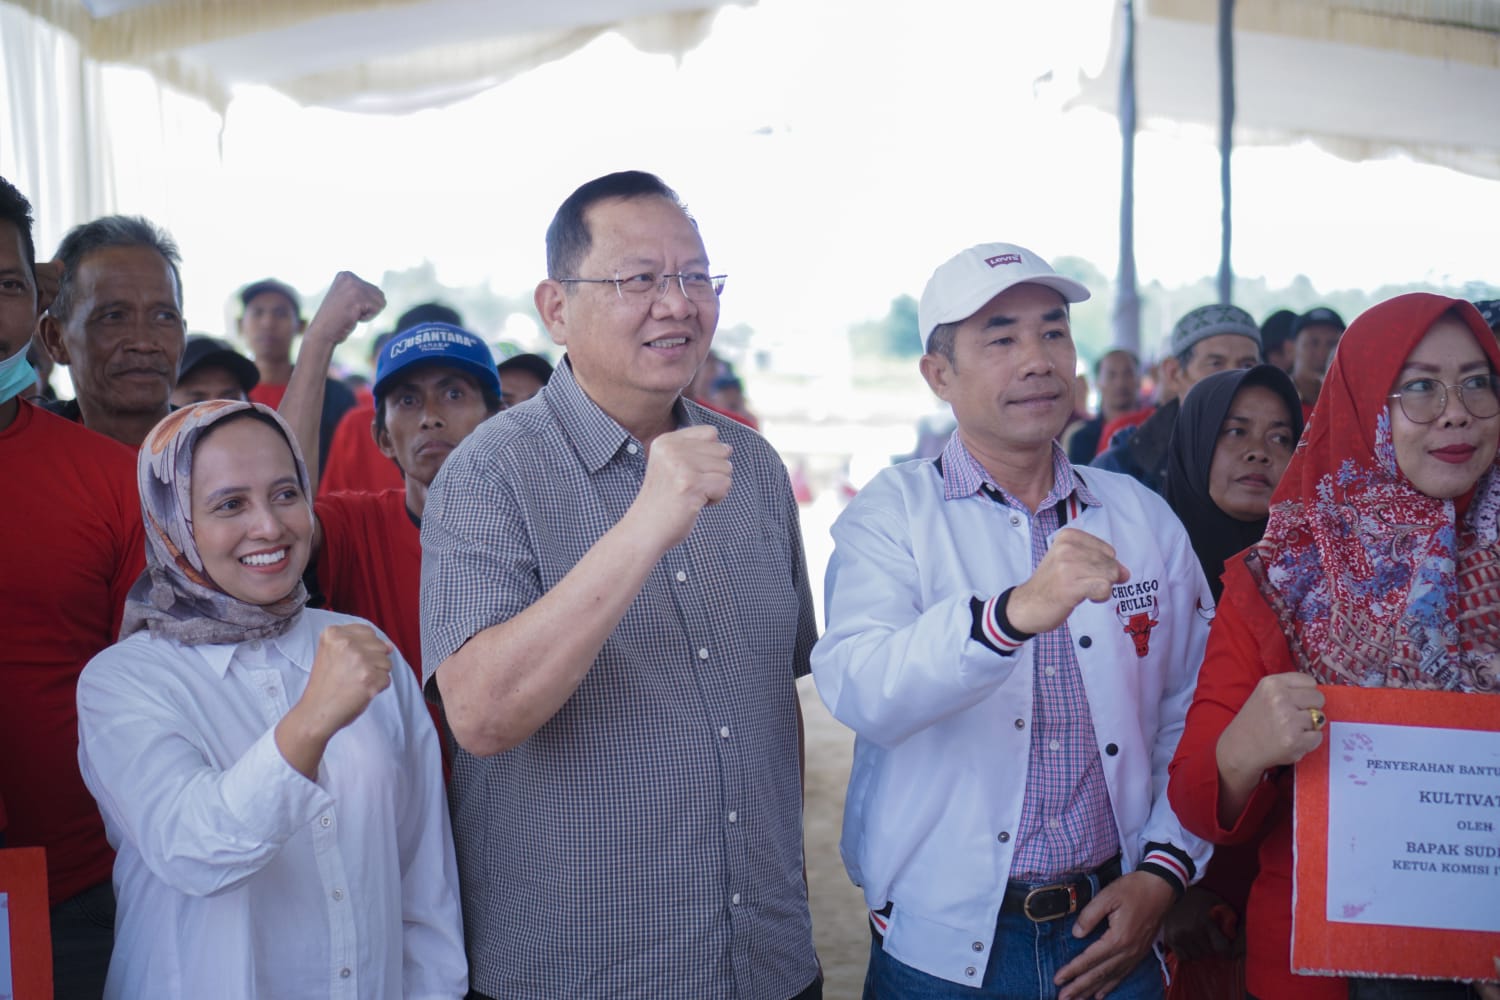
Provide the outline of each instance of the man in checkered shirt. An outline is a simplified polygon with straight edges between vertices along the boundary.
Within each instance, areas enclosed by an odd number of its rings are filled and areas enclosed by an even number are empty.
[[[422,625],[427,691],[441,701],[457,745],[450,791],[474,997],[544,1000],[572,997],[803,1000],[822,996],[803,875],[800,778],[801,721],[793,681],[806,672],[815,626],[793,494],[781,459],[757,433],[680,398],[711,345],[724,278],[713,274],[695,224],[673,191],[652,175],[629,171],[589,181],[562,203],[547,233],[548,275],[534,294],[538,313],[566,354],[546,388],[482,425],[446,460],[429,493],[423,524]]]
[[[958,427],[940,457],[887,468],[860,492],[834,525],[835,552],[827,572],[827,630],[811,658],[819,690],[833,714],[857,733],[841,848],[851,876],[864,890],[873,930],[866,999],[1161,998],[1162,977],[1150,951],[1165,913],[1210,856],[1208,844],[1183,830],[1166,800],[1166,770],[1181,732],[1204,648],[1213,603],[1186,533],[1164,501],[1127,476],[1071,466],[1055,438],[1070,417],[1075,359],[1068,304],[1088,298],[1088,291],[1021,246],[985,243],[956,255],[934,273],[919,304],[923,375],[934,392],[952,406]]]

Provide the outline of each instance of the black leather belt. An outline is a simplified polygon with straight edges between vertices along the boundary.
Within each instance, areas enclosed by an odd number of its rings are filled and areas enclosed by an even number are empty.
[[[1093,872],[1066,876],[1053,882],[1037,884],[1012,880],[1008,882],[1001,909],[1001,913],[1020,913],[1036,923],[1053,921],[1078,912],[1090,902],[1097,892],[1122,875],[1119,855]]]

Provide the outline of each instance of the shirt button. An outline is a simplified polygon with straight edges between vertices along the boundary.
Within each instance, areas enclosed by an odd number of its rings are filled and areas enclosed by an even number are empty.
[[[327,828],[331,826],[332,820],[330,816],[326,815],[320,817],[319,822],[322,827]]]
[[[1106,754],[1110,756],[1114,756],[1118,754],[1119,750],[1118,746],[1114,743],[1108,743],[1105,749]]]
[[[971,946],[973,951],[978,952],[982,952],[984,948],[983,943],[978,941],[974,941]]]
[[[266,693],[274,697],[277,692],[276,686],[268,684],[265,689]]]
[[[731,824],[737,822],[737,811],[731,810],[728,814],[728,820]]]
[[[334,889],[331,894],[333,899],[336,901],[342,901],[344,894],[341,889]]]
[[[260,640],[256,640],[249,643],[249,648],[253,651],[258,651],[262,648],[262,644]]]
[[[1018,730],[1025,729],[1025,720],[1018,718],[1014,722],[1014,727]]]
[[[739,893],[732,894],[731,901],[733,905],[739,905],[741,897]]]
[[[972,966],[966,968],[965,973],[966,977],[974,977],[976,974],[976,968]]]
[[[1049,749],[1056,751],[1060,748],[1060,743],[1056,740],[1052,740],[1049,744]]]
[[[1010,839],[1010,833],[1003,831],[998,834],[997,839],[1001,843],[1007,843]]]
[[[633,443],[629,443],[626,448],[627,452],[632,455],[638,454],[639,449],[637,445]]]
[[[1020,523],[1020,518],[1016,515],[1012,514],[1010,518],[1010,523],[1014,526],[1018,526]]]
[[[680,570],[676,572],[675,577],[678,582],[685,582],[687,579],[687,575],[684,571]]]
[[[728,739],[730,736],[730,729],[726,726],[722,726],[719,731],[719,735],[724,739]]]
[[[350,969],[345,967],[339,971],[340,978],[346,979],[350,977],[352,973]]]
[[[705,647],[703,647],[698,649],[697,655],[700,660],[707,660],[709,657],[709,650]]]
[[[1053,818],[1048,821],[1048,826],[1053,829],[1058,829],[1061,825],[1059,820],[1057,818]]]
[[[1051,666],[1045,667],[1045,675],[1050,677],[1055,676],[1056,672],[1056,668]]]
[[[1091,647],[1092,641],[1090,636],[1084,635],[1079,640],[1079,644],[1082,648],[1087,649]]]

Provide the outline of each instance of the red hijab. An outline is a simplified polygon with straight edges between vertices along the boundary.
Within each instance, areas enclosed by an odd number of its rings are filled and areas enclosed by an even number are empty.
[[[1420,493],[1398,469],[1392,439],[1387,397],[1407,358],[1435,322],[1450,311],[1470,328],[1494,371],[1500,372],[1500,345],[1475,308],[1465,301],[1415,292],[1380,303],[1359,316],[1344,332],[1309,425],[1274,495],[1265,536],[1249,553],[1246,563],[1282,624],[1297,668],[1324,683],[1472,691],[1500,691],[1500,544],[1497,540],[1500,482],[1493,466],[1481,476],[1466,512],[1460,517],[1454,502]]]

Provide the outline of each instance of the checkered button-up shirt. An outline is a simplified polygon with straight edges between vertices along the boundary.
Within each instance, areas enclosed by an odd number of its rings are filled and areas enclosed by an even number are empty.
[[[1067,620],[1056,628],[1035,638],[1033,697],[1027,778],[1011,876],[1020,881],[1043,881],[1053,876],[1098,868],[1120,850],[1087,695]],[[1051,537],[1086,505],[1100,504],[1077,475],[1059,446],[1053,445],[1053,487],[1034,512],[1001,488],[965,447],[955,431],[945,449],[942,460],[945,500],[959,500],[981,492],[1030,523],[1031,565],[1034,572],[1046,554]]]
[[[815,628],[795,505],[787,475],[776,453],[753,431],[688,404],[678,404],[678,424],[711,423],[733,448],[733,485],[727,498],[702,510],[690,535],[658,563],[577,690],[554,717],[519,747],[483,760],[458,750],[450,789],[473,989],[498,998],[610,997],[787,1000],[817,976],[803,876],[795,678],[806,671]],[[422,625],[429,694],[432,671],[472,636],[521,612],[559,582],[636,499],[646,470],[646,450],[583,393],[565,362],[537,398],[485,422],[449,457],[429,493],[423,520]]]

